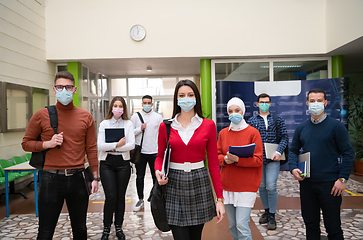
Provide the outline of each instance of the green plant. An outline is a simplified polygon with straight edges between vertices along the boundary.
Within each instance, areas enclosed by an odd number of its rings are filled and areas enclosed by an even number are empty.
[[[357,159],[361,159],[363,162],[363,81],[361,80],[349,81],[345,78],[343,87],[344,93],[348,95],[347,97],[349,110],[348,113],[348,124],[350,139],[351,137],[353,147],[355,151],[355,155]]]

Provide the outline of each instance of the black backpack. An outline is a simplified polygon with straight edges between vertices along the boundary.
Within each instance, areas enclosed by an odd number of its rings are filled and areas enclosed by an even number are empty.
[[[45,156],[46,152],[50,149],[47,149],[40,152],[32,152],[32,155],[29,164],[35,168],[39,169],[43,169],[45,160]],[[54,131],[54,134],[58,134],[58,129],[57,131],[58,123],[58,119],[56,107],[53,105],[51,106],[47,106],[48,111],[50,119],[50,124]],[[42,141],[40,136],[38,136],[38,141]],[[60,147],[59,145],[58,148]]]

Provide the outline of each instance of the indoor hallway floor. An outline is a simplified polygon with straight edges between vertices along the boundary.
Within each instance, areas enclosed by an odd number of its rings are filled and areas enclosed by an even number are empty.
[[[267,230],[266,223],[262,225],[258,223],[258,219],[264,211],[259,197],[257,198],[255,206],[252,211],[250,227],[252,231],[253,240],[268,239],[305,239],[305,229],[301,215],[299,197],[298,183],[293,178],[289,172],[281,170],[278,181],[278,191],[279,197],[278,206],[278,210],[276,214],[277,225],[277,229],[273,231]],[[10,195],[10,218],[5,218],[5,197],[0,198],[0,239],[6,240],[15,239],[36,239],[38,218],[35,216],[34,197],[34,191],[28,187],[21,190],[30,198],[24,200],[21,196],[15,195]],[[133,212],[133,208],[137,201],[136,186],[136,176],[134,171],[131,177],[127,192],[126,201],[126,210],[123,228],[127,240],[160,240],[169,240],[173,239],[171,232],[164,233],[158,230],[155,226],[151,215],[149,202],[145,202],[145,208],[138,212]],[[345,193],[342,206],[342,225],[345,239],[363,239],[363,177],[352,175],[347,185],[347,189],[352,193]],[[90,196],[87,224],[89,239],[100,239],[103,227],[102,220],[103,203],[104,199],[102,187],[100,184],[100,191]],[[233,239],[228,230],[228,220],[226,215],[225,218],[220,224],[216,224],[216,218],[205,225],[202,237],[203,240],[231,240]],[[59,219],[54,238],[63,240],[72,239],[70,223],[66,208],[65,206]],[[145,194],[147,197],[152,185],[151,178],[149,172],[147,172],[145,183]],[[116,239],[113,226],[110,239]],[[322,236],[326,235],[322,222]],[[321,239],[327,239],[325,236]]]

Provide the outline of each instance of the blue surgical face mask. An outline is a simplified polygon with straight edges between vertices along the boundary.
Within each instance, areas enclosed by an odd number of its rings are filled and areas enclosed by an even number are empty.
[[[56,97],[58,101],[62,104],[66,106],[67,105],[72,101],[73,97],[73,91],[67,91],[64,87],[62,91],[56,91]]]
[[[193,109],[196,104],[196,98],[184,97],[185,98],[180,98],[178,99],[178,103],[177,103],[181,108],[182,109],[186,112],[188,112]]]
[[[311,113],[312,114],[316,116],[320,115],[324,110],[324,106],[325,107],[323,102],[312,102],[314,103],[309,103],[309,109]]]
[[[237,113],[233,113],[229,115],[229,119],[232,123],[236,124],[239,124],[242,120],[243,118],[241,114]]]
[[[270,104],[264,103],[260,103],[259,105],[259,109],[263,112],[267,112],[268,111],[270,106],[268,105]]]
[[[151,105],[143,105],[143,110],[146,112],[150,112],[152,107]]]

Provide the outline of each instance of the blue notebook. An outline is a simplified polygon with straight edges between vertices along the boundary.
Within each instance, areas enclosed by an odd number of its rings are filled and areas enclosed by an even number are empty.
[[[105,131],[105,142],[108,143],[117,142],[126,135],[124,133],[124,128],[106,128]]]
[[[242,146],[229,146],[229,153],[236,155],[241,158],[244,158],[253,157],[254,152],[255,150],[256,144],[254,143],[251,144]]]
[[[308,171],[308,162],[306,161],[301,161],[303,162],[298,162],[298,166],[299,170],[303,173],[300,174],[300,177],[307,177]]]

